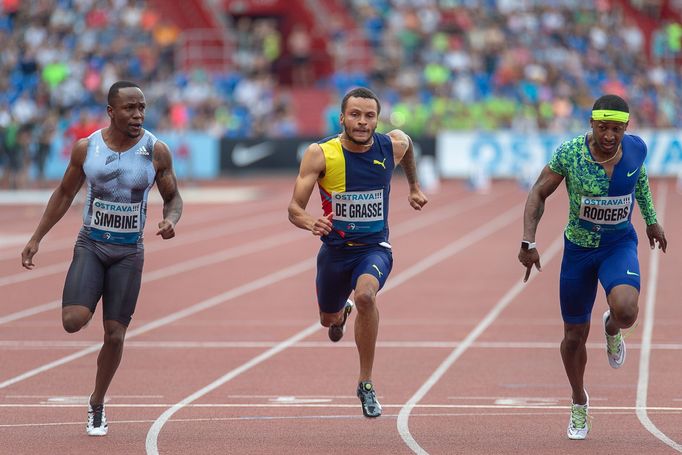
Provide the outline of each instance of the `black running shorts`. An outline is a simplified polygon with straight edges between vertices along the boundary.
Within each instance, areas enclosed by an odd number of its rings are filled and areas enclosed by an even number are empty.
[[[94,312],[98,301],[102,298],[104,320],[114,320],[128,326],[134,312],[140,289],[144,257],[144,249],[141,243],[134,245],[119,245],[94,241],[81,231],[78,236],[74,249],[73,259],[66,277],[63,294],[62,306],[77,305],[85,306]]]

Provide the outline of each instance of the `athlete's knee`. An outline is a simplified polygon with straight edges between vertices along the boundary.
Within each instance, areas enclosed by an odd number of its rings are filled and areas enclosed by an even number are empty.
[[[74,333],[78,331],[88,324],[93,314],[85,307],[75,306],[70,306],[68,307],[64,307],[62,313],[62,324],[66,332],[70,333]]]
[[[638,306],[636,302],[623,305],[614,305],[611,311],[611,317],[617,322],[618,326],[624,328],[628,328],[632,326],[636,321],[638,316]]]
[[[577,351],[583,348],[586,343],[589,330],[587,324],[583,325],[576,325],[566,326],[564,332],[564,338],[561,345],[562,349],[571,352]]]
[[[328,313],[320,312],[320,324],[325,327],[328,327],[333,324],[336,323],[339,318],[337,313]]]
[[[104,342],[107,345],[118,348],[122,348],[125,339],[126,329],[127,329],[123,324],[117,323],[111,323],[114,321],[106,321],[105,325]]]
[[[62,321],[64,330],[69,333],[74,333],[80,330],[85,324],[77,318],[70,315],[67,316],[63,316]]]
[[[376,305],[376,293],[367,287],[363,289],[356,289],[354,293],[354,302],[357,309],[359,313],[370,310],[372,308]]]
[[[623,286],[616,286],[611,292],[608,299],[610,308],[610,316],[620,328],[627,328],[631,326],[636,322],[638,315],[638,301],[639,293],[633,286],[621,285]]]

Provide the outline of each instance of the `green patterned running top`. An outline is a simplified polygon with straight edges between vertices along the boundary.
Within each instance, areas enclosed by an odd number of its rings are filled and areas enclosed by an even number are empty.
[[[622,141],[622,156],[615,166],[610,179],[601,165],[589,160],[591,156],[587,144],[587,135],[578,136],[561,144],[554,153],[548,165],[552,171],[561,175],[565,178],[569,201],[569,219],[564,232],[568,240],[582,247],[594,248],[616,241],[624,236],[630,230],[634,230],[631,220],[635,199],[647,225],[656,224],[656,215],[644,162],[647,154],[647,148],[641,137],[625,134]]]

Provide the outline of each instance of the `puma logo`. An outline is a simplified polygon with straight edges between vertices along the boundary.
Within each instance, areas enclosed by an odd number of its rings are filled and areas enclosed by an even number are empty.
[[[375,159],[373,160],[373,164],[379,165],[386,169],[385,164],[386,157],[381,161]]]

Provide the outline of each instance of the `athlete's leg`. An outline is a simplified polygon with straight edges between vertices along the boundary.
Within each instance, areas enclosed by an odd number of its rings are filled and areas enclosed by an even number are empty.
[[[331,313],[324,312],[320,311],[320,322],[322,326],[327,327],[334,325],[342,325],[344,317],[344,312],[345,308],[343,308],[337,312]]]
[[[95,405],[104,403],[105,395],[119,365],[122,357],[125,335],[127,328],[124,324],[113,320],[108,320],[104,322],[104,342],[97,359],[97,370],[95,386],[94,390],[90,398],[90,404]]]
[[[590,323],[576,324],[564,323],[564,337],[560,346],[561,355],[564,366],[572,391],[573,404],[585,404],[587,400],[584,385],[584,375],[587,359],[586,343],[588,336],[590,327]]]
[[[639,291],[633,286],[622,284],[613,287],[607,297],[607,301],[610,309],[610,314],[605,326],[607,334],[611,335],[615,335],[622,329],[631,327],[636,322],[638,314],[638,305]]]
[[[606,332],[610,335],[616,335],[620,329],[631,327],[636,321],[638,314],[638,304],[640,284],[640,276],[639,263],[637,255],[637,240],[634,234],[611,248],[600,265],[599,272],[599,278],[605,290],[610,311],[606,324]]]
[[[368,252],[360,259],[353,272],[354,298],[357,309],[357,316],[355,320],[355,338],[360,360],[359,382],[371,381],[376,341],[378,333],[379,319],[379,313],[377,305],[377,294],[384,285],[392,269],[393,260],[391,251],[383,247],[379,247]]]
[[[92,317],[94,313],[84,306],[76,305],[69,306],[62,307],[62,321],[65,331],[69,333],[75,333],[87,325]]]
[[[126,331],[135,309],[139,293],[144,259],[142,250],[131,249],[106,270],[103,295],[104,331],[103,345],[97,358],[97,371],[95,387],[91,397],[91,405],[102,404],[109,386],[120,363],[122,356]]]
[[[359,355],[360,363],[360,369],[359,382],[367,381],[371,380],[376,341],[378,333],[379,318],[379,314],[376,302],[376,295],[379,289],[379,282],[373,275],[367,274],[363,274],[358,278],[354,293],[354,299],[357,310],[357,314],[354,327],[355,340]]]
[[[332,325],[339,325],[343,323],[344,309],[345,304],[352,291],[351,278],[351,268],[343,254],[335,251],[323,244],[320,248],[317,258],[316,290],[319,310],[320,324],[325,327],[329,327]]]
[[[70,333],[77,332],[89,322],[102,295],[105,270],[105,266],[97,255],[94,246],[80,235],[74,248],[73,259],[67,274],[63,291],[62,306],[62,321],[64,329]]]
[[[560,346],[560,350],[563,363],[572,391],[573,404],[585,404],[587,400],[584,384],[584,374],[587,361],[586,343],[590,328],[591,313],[596,296],[598,282],[593,250],[580,247],[566,240],[562,262],[560,280],[560,301],[562,318],[564,323],[564,337]]]

